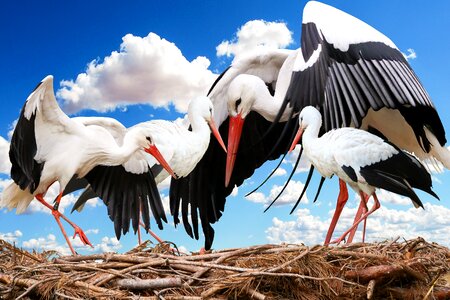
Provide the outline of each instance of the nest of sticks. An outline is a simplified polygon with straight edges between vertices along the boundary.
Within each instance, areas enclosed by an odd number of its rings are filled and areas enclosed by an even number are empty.
[[[124,254],[108,253],[79,256],[61,256],[54,252],[30,253],[17,248],[0,239],[0,298],[5,299],[178,299],[182,300],[213,299],[450,299],[450,249],[418,238],[400,242],[396,240],[377,243],[361,243],[334,247],[294,245],[264,245],[215,251],[203,255],[174,253],[169,244],[161,244],[151,248],[144,244]]]

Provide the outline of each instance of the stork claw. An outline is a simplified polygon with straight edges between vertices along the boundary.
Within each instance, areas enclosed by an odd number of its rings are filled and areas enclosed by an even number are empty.
[[[93,246],[88,239],[86,235],[80,227],[76,226],[74,226],[74,230],[75,230],[73,237],[74,238],[78,235],[81,241],[84,245],[88,245],[94,248]]]

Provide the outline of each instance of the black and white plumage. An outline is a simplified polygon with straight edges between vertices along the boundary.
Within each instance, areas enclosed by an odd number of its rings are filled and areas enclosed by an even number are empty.
[[[444,146],[446,142],[444,129],[434,106],[426,91],[402,54],[391,40],[378,31],[362,21],[333,7],[312,0],[305,5],[303,16],[301,50],[296,58],[292,72],[292,78],[283,103],[288,104],[297,112],[307,105],[319,107],[324,121],[323,132],[336,128],[352,126],[367,130],[370,126],[381,132],[386,138],[397,146],[415,154],[419,159],[435,158],[450,169],[450,154]]]
[[[60,185],[60,193],[57,200],[58,205],[64,190],[69,181],[74,177],[90,179],[89,172],[102,166],[117,166],[136,176],[146,177],[151,176],[150,170],[144,158],[144,151],[156,156],[167,169],[171,172],[170,168],[158,152],[145,129],[139,128],[128,131],[123,138],[123,144],[119,145],[111,134],[101,126],[95,125],[84,125],[81,119],[70,119],[59,107],[54,96],[53,85],[53,76],[47,76],[35,89],[26,100],[12,137],[9,155],[12,164],[11,177],[14,181],[3,190],[0,207],[15,208],[17,213],[23,212],[35,197],[45,205],[43,198],[49,186],[58,181]],[[134,190],[117,185],[106,191],[100,185],[97,194],[108,193],[108,199],[115,195],[126,196],[129,201],[134,201],[137,212],[130,212],[129,216],[139,212],[139,206],[146,207],[151,206],[157,222],[166,221],[165,216],[161,201],[155,186],[143,182],[144,186],[135,186]],[[56,207],[53,211],[59,224],[59,216],[67,219],[57,212]],[[119,220],[121,227],[126,228],[128,220]],[[144,221],[149,219],[149,210],[142,212],[147,215]],[[145,226],[149,227],[148,221]]]
[[[214,236],[214,231],[210,224],[214,223],[219,220],[224,210],[226,198],[232,191],[234,187],[242,184],[244,180],[252,175],[255,169],[262,165],[265,161],[278,158],[281,154],[286,152],[289,146],[290,138],[284,136],[279,146],[274,147],[284,128],[284,124],[277,124],[267,137],[262,139],[272,123],[256,112],[251,112],[246,117],[246,122],[242,128],[242,141],[236,156],[235,171],[231,177],[229,187],[224,187],[226,164],[226,155],[215,139],[211,141],[205,154],[192,172],[186,178],[172,179],[170,191],[171,210],[176,224],[180,221],[179,217],[180,211],[184,226],[189,235],[199,239],[197,217],[200,218],[205,238],[205,248],[210,249]],[[230,85],[236,77],[242,74],[256,76],[262,80],[264,87],[269,94],[274,92],[280,70],[285,60],[294,51],[288,50],[270,50],[256,53],[234,61],[232,65],[223,72],[213,84],[208,94],[214,104],[215,118],[222,138],[228,136],[229,125],[228,110],[228,92]],[[193,226],[189,225],[189,215],[191,215],[191,222]],[[296,127],[295,122],[291,122],[291,126]]]
[[[137,124],[130,128],[144,128],[150,137],[179,179],[180,180],[191,172],[202,157],[210,144],[210,136],[212,132],[221,148],[220,151],[224,152],[225,146],[217,129],[213,117],[214,112],[213,105],[208,97],[198,97],[190,102],[187,114],[191,128],[191,131],[185,126],[178,123],[161,120],[154,120]],[[95,188],[95,184],[112,181],[112,186],[117,184],[126,186],[129,182],[123,182],[123,177],[119,171],[118,167],[107,167],[103,166],[90,172],[86,177],[91,182],[91,186],[80,197],[74,205],[72,211],[81,207],[89,199],[98,196],[91,188]],[[153,157],[146,155],[147,162],[153,171],[155,177],[152,184],[157,185],[170,175],[163,169]],[[104,122],[103,126],[110,131],[115,131],[119,140],[123,140],[123,136],[126,131],[119,133]],[[114,207],[119,201],[105,203],[108,207],[108,211]],[[128,213],[125,211],[117,210],[119,215]]]
[[[367,24],[335,8],[312,0],[304,7],[301,43],[302,48],[291,53],[280,70],[274,95],[270,95],[264,87],[263,82],[256,77],[244,76],[237,77],[230,87],[228,103],[229,113],[238,125],[249,111],[254,110],[276,123],[297,115],[307,104],[319,108],[324,120],[323,132],[346,126],[353,126],[367,130],[372,129],[380,132],[395,145],[412,153],[422,160],[430,159],[439,161],[448,168],[450,167],[450,153],[444,145],[446,141],[444,129],[437,113],[426,91],[402,54],[391,40]],[[227,168],[228,177],[233,171],[233,149],[228,149],[229,162]],[[234,136],[228,138],[236,140],[232,148],[236,148],[239,141],[239,133],[233,132]],[[339,217],[338,211],[334,219]]]
[[[323,177],[329,177],[336,175],[350,186],[359,194],[363,193],[373,197],[376,202],[375,188],[381,188],[410,198],[416,207],[423,207],[422,202],[412,188],[420,189],[437,198],[436,194],[431,190],[432,185],[431,176],[425,168],[416,157],[401,150],[389,142],[364,130],[346,127],[329,131],[319,137],[319,133],[322,125],[322,117],[319,111],[310,105],[302,109],[299,118],[299,133],[293,145],[302,137],[302,145],[306,156]]]
[[[446,141],[444,129],[435,108],[424,88],[404,57],[392,41],[380,32],[363,22],[335,8],[312,0],[304,7],[301,42],[301,49],[284,53],[281,67],[264,69],[264,64],[257,66],[258,72],[245,72],[255,64],[240,64],[241,69],[232,66],[221,75],[211,90],[226,96],[231,130],[228,139],[228,149],[225,180],[229,187],[214,196],[214,192],[204,192],[193,207],[208,207],[199,210],[206,239],[213,234],[212,228],[204,223],[214,223],[219,219],[225,202],[224,198],[230,193],[235,184],[239,184],[266,160],[279,156],[283,152],[285,140],[290,139],[296,128],[290,120],[298,115],[302,108],[309,105],[316,106],[324,117],[323,132],[336,128],[347,126],[359,127],[366,130],[373,128],[381,133],[393,144],[412,153],[422,160],[434,158],[450,168],[450,154],[445,145]],[[236,169],[239,157],[248,150],[242,150],[239,140],[249,141],[245,138],[240,138],[240,128],[245,128],[249,122],[249,117],[256,113],[259,119],[274,123],[262,130],[276,129],[277,134],[269,138],[266,132],[258,131],[255,143],[261,145],[260,138],[265,136],[265,143],[278,150],[271,152],[262,152],[262,160],[242,173]],[[204,172],[214,172],[199,164],[197,174],[191,176],[196,183]],[[267,87],[267,82],[260,73],[272,79],[276,84],[274,94]],[[205,157],[214,156],[208,149]],[[260,151],[257,146],[252,153]],[[214,101],[214,105],[225,105]],[[241,133],[246,136],[252,133]],[[223,110],[216,110],[223,114]]]

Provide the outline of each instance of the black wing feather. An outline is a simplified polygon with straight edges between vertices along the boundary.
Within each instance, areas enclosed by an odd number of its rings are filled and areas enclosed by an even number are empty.
[[[167,222],[160,197],[151,170],[143,174],[134,174],[126,171],[123,166],[95,166],[85,177],[89,183],[94,193],[102,199],[107,207],[109,217],[114,222],[115,232],[118,239],[120,239],[121,233],[125,234],[128,230],[130,221],[132,221],[132,225],[135,232],[137,231],[139,224],[139,216],[142,215],[143,222],[147,231],[150,227],[150,206],[158,227],[162,229],[162,221]]]
[[[255,169],[262,165],[267,158],[267,154],[272,153],[268,159],[273,160],[282,155],[290,144],[290,135],[286,135],[273,150],[275,144],[284,128],[284,123],[273,124],[255,112],[251,112],[246,118],[243,129],[242,137],[236,159],[235,168],[228,187],[224,186],[225,178],[226,156],[216,139],[212,138],[205,154],[192,172],[186,178],[176,180],[172,179],[171,186],[170,201],[175,224],[179,223],[178,216],[181,202],[181,211],[182,219],[187,217],[194,210],[198,210],[198,214],[205,237],[205,250],[210,248],[214,238],[214,230],[211,225],[219,220],[225,208],[226,197],[231,193],[235,185],[240,186],[244,180],[252,175]],[[229,123],[228,119],[218,128],[222,137],[228,137],[228,129]],[[183,221],[187,233],[192,236],[192,226]],[[291,130],[295,128],[297,122],[290,122]],[[262,139],[271,125],[273,129]],[[191,211],[187,211],[189,203]],[[186,184],[187,188],[183,188]]]

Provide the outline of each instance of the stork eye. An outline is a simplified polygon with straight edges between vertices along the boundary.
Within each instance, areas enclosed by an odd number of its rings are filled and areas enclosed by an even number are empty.
[[[237,111],[239,106],[241,103],[241,99],[238,99],[235,104],[235,110]]]
[[[146,139],[147,140],[150,142],[151,142],[151,138],[147,136]]]

